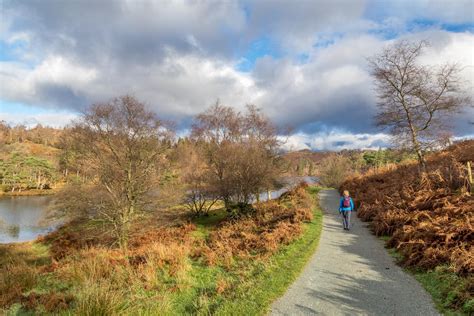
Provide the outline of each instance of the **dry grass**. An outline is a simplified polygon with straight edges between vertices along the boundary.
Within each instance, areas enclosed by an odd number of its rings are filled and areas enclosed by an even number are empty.
[[[42,268],[51,263],[45,256],[44,249],[34,244],[28,243],[23,244],[0,245],[0,308],[9,305],[22,299],[22,293],[34,287],[37,282],[38,274]]]

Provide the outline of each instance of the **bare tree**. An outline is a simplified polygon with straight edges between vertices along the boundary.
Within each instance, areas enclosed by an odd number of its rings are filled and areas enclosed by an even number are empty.
[[[353,174],[353,163],[349,157],[344,156],[340,154],[333,154],[327,157],[322,160],[319,172],[319,176],[321,184],[325,186],[330,187],[339,188],[346,178]]]
[[[231,108],[217,103],[205,112],[197,116],[193,127],[192,138],[204,148],[206,162],[210,171],[209,184],[217,190],[227,209],[231,209],[231,203],[238,203],[244,205],[250,202],[253,195],[257,194],[269,188],[273,182],[277,172],[277,166],[276,162],[278,143],[275,127],[255,106],[247,106],[247,112],[243,114]]]
[[[97,186],[97,190],[104,193],[99,200],[93,201],[96,205],[90,205],[89,215],[100,217],[110,224],[112,232],[116,237],[121,248],[126,249],[131,222],[150,206],[158,189],[160,177],[166,165],[166,152],[170,146],[171,132],[162,121],[158,119],[154,113],[147,111],[144,105],[133,97],[126,95],[107,102],[92,105],[70,129],[70,137],[74,144],[70,149],[75,151],[77,158],[88,163],[93,177],[92,183]]]
[[[419,58],[428,44],[424,41],[417,42],[399,41],[386,49],[381,53],[369,59],[372,74],[375,79],[379,100],[378,107],[378,113],[375,118],[377,125],[388,129],[404,144],[408,144],[417,156],[422,171],[426,166],[424,151],[432,142],[441,129],[446,129],[446,120],[450,114],[460,110],[467,102],[466,98],[462,96],[461,86],[458,79],[459,67],[455,64],[446,64],[436,67],[419,63]]]
[[[212,177],[211,172],[204,159],[203,147],[188,139],[178,142],[176,153],[178,160],[180,173],[184,191],[184,201],[191,212],[198,216],[208,214],[213,205],[218,201],[219,197],[217,190],[209,181]]]

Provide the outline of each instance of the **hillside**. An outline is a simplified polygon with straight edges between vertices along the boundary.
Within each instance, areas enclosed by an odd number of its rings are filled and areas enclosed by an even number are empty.
[[[0,194],[7,192],[11,194],[42,194],[56,185],[61,181],[60,161],[62,150],[60,149],[59,140],[63,130],[39,126],[29,129],[23,126],[17,126],[11,127],[0,121]]]

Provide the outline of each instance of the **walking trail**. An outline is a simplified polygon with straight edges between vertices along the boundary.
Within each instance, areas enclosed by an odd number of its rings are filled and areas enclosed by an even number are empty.
[[[353,214],[352,219],[353,226],[350,231],[343,231],[341,219],[338,213],[339,196],[336,190],[325,190],[320,193],[320,204],[324,212],[322,233],[318,248],[299,277],[282,297],[273,303],[270,315],[398,315],[402,316],[417,315],[439,315],[435,308],[431,298],[412,276],[408,275],[397,265],[384,247],[383,242],[371,234],[366,225]]]

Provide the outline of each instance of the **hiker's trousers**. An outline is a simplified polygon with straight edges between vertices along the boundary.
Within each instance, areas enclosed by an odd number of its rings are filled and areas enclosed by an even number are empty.
[[[343,227],[348,229],[349,227],[350,229],[350,223],[351,211],[342,211],[341,214],[342,212],[343,220]]]

